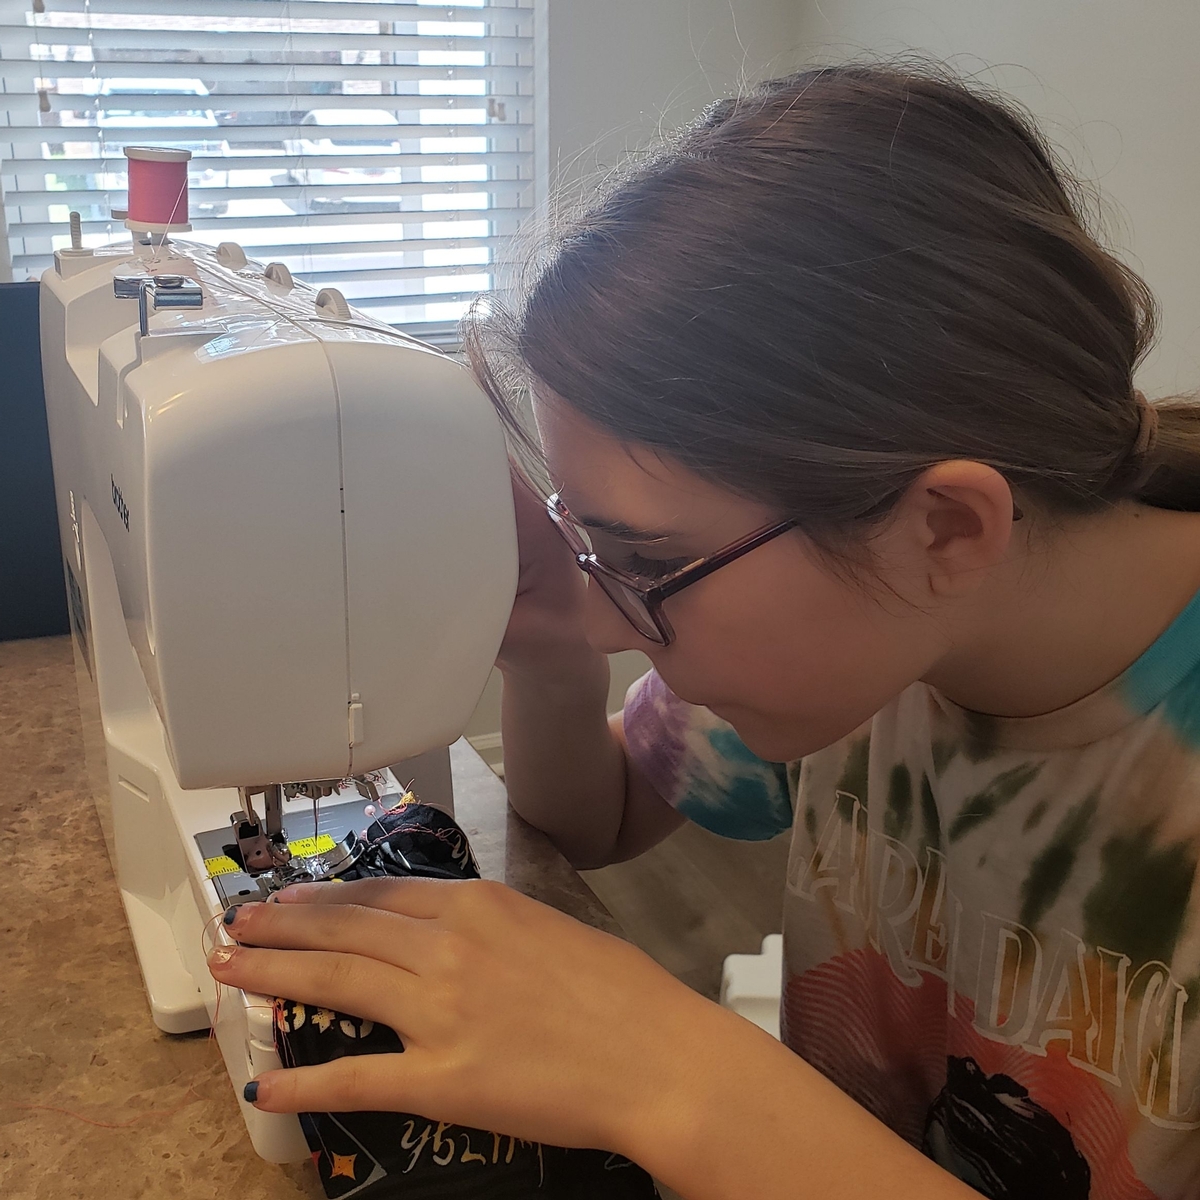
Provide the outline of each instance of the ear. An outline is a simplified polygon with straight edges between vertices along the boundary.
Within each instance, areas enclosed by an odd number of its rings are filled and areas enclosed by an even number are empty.
[[[929,468],[908,489],[899,506],[912,546],[921,557],[921,569],[933,594],[944,599],[968,594],[983,584],[990,569],[1004,558],[1009,547],[1016,510],[1009,484],[997,470],[974,461],[947,461]]]

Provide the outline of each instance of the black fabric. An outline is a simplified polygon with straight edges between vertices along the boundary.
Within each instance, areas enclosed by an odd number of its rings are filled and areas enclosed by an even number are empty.
[[[625,1158],[599,1150],[570,1150],[520,1140],[404,1113],[302,1113],[300,1122],[329,1200],[437,1200],[442,1197],[469,1200],[519,1200],[531,1196],[547,1200],[654,1200],[658,1195],[650,1176]],[[479,878],[479,870],[465,834],[453,820],[435,808],[414,802],[384,812],[367,830],[368,850],[341,878],[414,875],[458,879]],[[308,1007],[286,999],[275,1001],[275,1040],[282,1062],[288,1066],[322,1063],[348,1055],[403,1052],[402,1042],[392,1029],[336,1012]]]

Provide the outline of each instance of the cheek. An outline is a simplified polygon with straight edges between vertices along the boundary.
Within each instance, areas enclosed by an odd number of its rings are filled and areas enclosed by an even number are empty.
[[[669,612],[679,637],[675,645],[652,656],[668,684],[685,699],[708,706],[732,724],[753,751],[775,761],[793,759],[825,746],[855,729],[924,672],[937,655],[928,620],[921,613],[895,605],[886,607],[853,582],[844,582],[793,553],[791,563],[746,562],[747,570],[681,595]]]

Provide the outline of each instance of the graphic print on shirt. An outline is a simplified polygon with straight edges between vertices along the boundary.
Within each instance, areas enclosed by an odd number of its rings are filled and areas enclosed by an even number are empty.
[[[948,1058],[946,1083],[927,1116],[922,1148],[927,1155],[994,1200],[1033,1200],[1044,1195],[1062,1200],[1088,1200],[1092,1183],[1088,1161],[1075,1145],[1068,1130],[1049,1111],[1032,1100],[1027,1089],[1004,1074],[987,1075],[973,1058]]]
[[[783,1015],[787,1043],[909,1140],[989,1197],[1094,1197],[1099,1200],[1147,1200],[1155,1194],[1138,1181],[1129,1161],[1122,1099],[1153,1125],[1174,1130],[1200,1129],[1200,1098],[1184,1067],[1185,1034],[1192,1024],[1196,983],[1178,980],[1169,963],[1190,892],[1194,863],[1152,846],[1149,832],[1109,840],[1100,855],[1108,871],[1082,901],[1082,929],[1050,928],[1041,920],[1063,889],[1099,803],[1093,795],[1068,808],[1024,873],[1015,917],[966,906],[950,880],[946,851],[1029,788],[1041,770],[1036,760],[1000,772],[958,811],[943,837],[928,778],[921,778],[919,833],[906,768],[893,769],[883,820],[874,820],[859,795],[839,789],[821,830],[810,805],[804,816],[813,854],[793,867],[791,896],[822,913],[835,945],[846,950],[789,980]],[[1093,935],[1124,932],[1137,889],[1113,887],[1130,861],[1157,855],[1159,870],[1146,876],[1171,913],[1110,949]],[[865,747],[851,748],[842,779],[865,783]],[[793,909],[791,925],[815,923]]]

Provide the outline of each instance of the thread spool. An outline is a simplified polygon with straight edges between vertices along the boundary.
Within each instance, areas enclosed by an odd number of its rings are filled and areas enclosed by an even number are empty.
[[[128,212],[124,223],[130,230],[161,234],[190,231],[188,207],[188,162],[192,156],[189,150],[161,147],[126,146],[123,151],[128,160]]]

